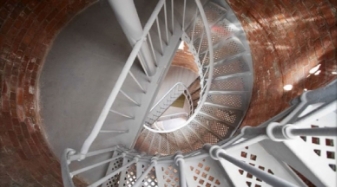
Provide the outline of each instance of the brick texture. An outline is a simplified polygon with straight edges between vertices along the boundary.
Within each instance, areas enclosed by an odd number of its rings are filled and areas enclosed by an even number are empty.
[[[50,151],[43,135],[39,120],[38,107],[38,91],[37,84],[44,58],[56,35],[65,24],[78,13],[96,0],[0,0],[0,187],[15,186],[62,186],[62,183],[59,163]],[[76,182],[80,187],[83,184],[77,179]]]
[[[337,5],[336,0],[270,0],[266,1],[246,0],[227,0],[242,24],[250,44],[253,59],[255,78],[252,98],[249,110],[243,122],[242,126],[250,125],[255,126],[265,121],[280,112],[288,106],[290,100],[301,94],[305,89],[310,90],[318,88],[332,81],[337,76],[331,73],[337,71],[336,53],[337,41],[336,11]],[[320,64],[318,75],[308,73],[311,69]],[[292,84],[294,88],[290,91],[283,91],[283,85]]]
[[[37,84],[44,58],[56,35],[63,26],[79,12],[97,0],[0,0],[0,186],[61,186],[60,165],[49,149],[44,136],[38,113],[38,89]],[[257,125],[278,113],[288,105],[289,100],[302,93],[304,89],[314,89],[324,85],[336,77],[331,71],[336,71],[336,51],[337,43],[336,10],[337,4],[335,0],[271,0],[267,1],[245,0],[228,0],[243,25],[249,41],[254,62],[255,80],[252,101],[243,125]],[[317,75],[309,74],[309,70],[319,64],[321,73]],[[295,89],[286,92],[282,89],[285,84],[293,84]],[[76,180],[77,185],[81,186],[81,182]]]

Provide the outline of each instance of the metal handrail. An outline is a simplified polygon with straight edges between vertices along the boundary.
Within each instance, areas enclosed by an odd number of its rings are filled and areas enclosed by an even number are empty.
[[[202,64],[198,61],[196,61],[197,65],[198,68],[199,66],[200,82],[200,88],[201,86],[200,92],[199,103],[196,109],[194,109],[193,113],[186,122],[182,125],[176,128],[170,130],[162,131],[152,129],[145,125],[143,126],[147,129],[153,132],[158,133],[166,133],[173,132],[179,129],[184,127],[193,121],[199,113],[201,109],[207,98],[211,85],[213,74],[213,64],[214,60],[213,55],[213,47],[211,37],[211,32],[209,27],[207,26],[209,25],[204,11],[202,6],[199,0],[195,0],[196,3],[199,10],[200,16],[204,24],[204,28],[205,30],[203,34],[203,39],[200,41],[201,43],[204,38],[206,35],[208,46],[208,50],[204,53],[204,58]],[[209,63],[207,69],[207,70],[204,75],[202,69],[203,65],[207,56],[209,57]],[[196,56],[200,55],[198,51]],[[186,0],[184,0],[184,4],[186,4]],[[160,101],[155,105],[155,106],[160,103]],[[206,73],[208,73],[208,76],[206,76]],[[183,22],[184,20],[184,15],[183,17]],[[184,11],[185,11],[185,7],[184,6]],[[203,83],[206,81],[206,84]],[[185,12],[183,13],[185,16]],[[185,29],[184,26],[183,29]]]
[[[143,33],[139,41],[137,41],[131,52],[130,56],[128,58],[124,67],[123,68],[121,73],[104,106],[91,132],[82,145],[80,153],[83,155],[82,159],[83,159],[85,154],[87,153],[94,140],[95,140],[99,133],[107,117],[112,106],[116,99],[116,98],[120,91],[125,80],[130,72],[131,68],[137,57],[143,44],[146,40],[147,36],[149,36],[149,32],[154,23],[157,19],[158,15],[160,12],[165,2],[165,0],[160,0],[154,10],[151,16],[146,24],[144,28]],[[152,41],[151,43],[150,41],[151,45],[152,47]],[[134,80],[137,82],[136,78]]]

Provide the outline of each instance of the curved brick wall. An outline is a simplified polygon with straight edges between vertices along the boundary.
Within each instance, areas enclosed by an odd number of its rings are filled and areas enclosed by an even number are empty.
[[[0,187],[15,186],[62,186],[59,164],[50,151],[41,132],[38,114],[38,107],[37,103],[38,89],[37,90],[38,79],[44,58],[55,36],[62,27],[79,12],[96,0],[0,0]]]
[[[303,92],[304,89],[315,89],[324,85],[337,77],[331,73],[337,70],[336,54],[337,42],[337,28],[336,24],[337,18],[337,0],[270,0],[266,1],[252,0],[227,0],[240,20],[245,31],[250,44],[254,66],[255,79],[253,93],[250,107],[244,120],[242,126],[249,125],[256,126],[277,114],[287,107],[290,100]],[[309,75],[309,70],[319,64],[321,64],[320,69],[321,71],[319,75]],[[293,85],[293,90],[289,91],[284,91],[283,86],[288,84]]]
[[[48,147],[43,136],[38,116],[38,91],[37,87],[39,74],[44,58],[56,34],[69,20],[96,0],[0,0],[0,186],[61,186],[60,168],[58,162],[53,156]],[[255,78],[254,91],[250,108],[243,124],[256,125],[281,111],[286,106],[289,100],[302,92],[304,88],[313,89],[322,86],[336,77],[330,73],[336,70],[336,53],[337,39],[336,16],[336,1],[332,0],[273,0],[267,1],[245,0],[228,0],[243,25],[250,43],[254,62]],[[322,71],[318,76],[312,75],[308,77],[308,71],[320,62]],[[294,85],[294,89],[287,92],[283,91],[283,85],[290,84]]]

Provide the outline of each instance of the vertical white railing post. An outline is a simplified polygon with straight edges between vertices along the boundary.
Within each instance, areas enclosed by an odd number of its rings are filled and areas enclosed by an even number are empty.
[[[131,45],[131,47],[135,45],[137,41],[141,40],[142,34],[143,34],[143,30],[137,11],[133,0],[107,0],[113,9],[118,21]],[[147,75],[150,76],[154,75],[155,71],[156,71],[155,62],[152,56],[150,47],[146,40],[144,42],[141,49],[138,55],[138,57]]]
[[[151,165],[148,166],[148,167],[141,176],[137,179],[136,180],[136,181],[133,186],[141,186],[141,184],[144,179],[152,169],[157,163],[158,158],[157,157],[153,157],[151,160]]]
[[[175,163],[178,167],[179,165],[179,173],[180,183],[180,187],[186,187],[187,182],[186,177],[184,171],[185,166],[185,162],[183,158],[184,158],[182,154],[180,153],[178,153],[175,157]]]
[[[272,186],[285,186],[290,187],[295,186],[295,185],[276,176],[268,174],[268,173],[246,163],[233,157],[226,153],[227,152],[220,147],[216,145],[213,146],[207,143],[204,147],[207,151],[212,159],[217,160],[223,159],[244,170],[250,173],[265,182],[271,185]]]

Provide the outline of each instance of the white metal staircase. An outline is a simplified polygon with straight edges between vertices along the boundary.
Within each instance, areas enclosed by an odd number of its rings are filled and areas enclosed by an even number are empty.
[[[179,187],[210,186],[307,186],[293,170],[299,172],[316,186],[336,186],[336,164],[337,132],[336,125],[337,95],[334,89],[337,84],[336,80],[324,89],[305,92],[301,97],[294,100],[288,109],[257,127],[247,127],[237,131],[249,105],[253,81],[252,67],[249,47],[241,27],[230,8],[224,1],[218,0],[211,1],[189,0],[180,1],[172,0],[160,0],[144,28],[141,39],[136,43],[116,84],[94,128],[83,145],[81,151],[66,149],[61,162],[64,186],[74,186],[71,178],[84,172],[93,172],[96,167],[106,166],[106,174],[95,181],[91,181],[90,186],[118,187],[129,186],[162,187],[175,186]],[[150,112],[158,87],[170,64],[172,58],[181,39],[186,42],[199,70],[199,78],[188,90],[194,90],[189,97],[197,100],[197,107],[192,109],[188,119],[180,128],[168,132],[150,127],[163,111],[154,116]],[[144,42],[151,47],[151,52],[156,63],[156,71],[153,76],[135,75],[132,71]],[[92,144],[103,133],[111,133],[111,147],[89,151]],[[109,114],[125,118],[118,128],[110,129],[105,123]],[[128,78],[132,79],[146,99],[138,98],[124,82]],[[123,96],[130,104],[130,109],[114,105],[115,98]],[[98,161],[93,158],[106,153],[109,158]],[[165,109],[174,99],[166,103],[162,103]],[[77,163],[81,163],[86,167],[76,167]],[[116,133],[121,135],[116,138]],[[169,101],[163,98],[163,102]],[[117,142],[123,142],[120,146]]]

